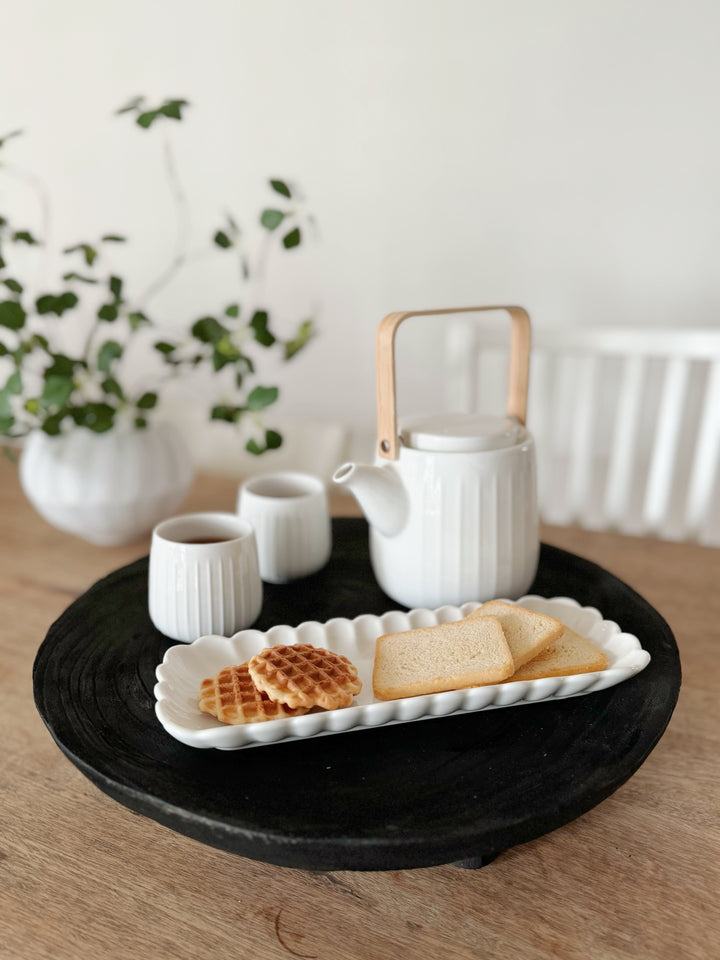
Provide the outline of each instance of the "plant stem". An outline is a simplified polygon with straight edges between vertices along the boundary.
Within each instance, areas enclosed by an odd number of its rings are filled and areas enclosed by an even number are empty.
[[[81,357],[87,365],[88,370],[90,370],[90,348],[96,333],[100,328],[100,320],[95,318],[89,329],[82,352]]]
[[[43,248],[42,265],[38,282],[39,287],[46,285],[49,268],[49,252],[51,244],[51,221],[50,204],[46,190],[41,180],[34,175],[12,165],[3,165],[3,169],[11,178],[29,185],[39,203],[41,218],[41,230],[43,238],[42,243]]]
[[[139,300],[140,309],[162,289],[168,284],[175,274],[184,264],[187,258],[186,248],[190,225],[189,209],[186,196],[179,177],[170,141],[167,137],[164,144],[164,157],[171,193],[176,203],[178,224],[175,254],[166,268],[161,274],[146,290]]]

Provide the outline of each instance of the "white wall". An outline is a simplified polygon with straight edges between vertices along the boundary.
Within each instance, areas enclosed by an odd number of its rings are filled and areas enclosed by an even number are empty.
[[[263,185],[270,174],[301,183],[319,223],[319,244],[277,264],[262,292],[288,321],[317,305],[321,335],[305,355],[281,371],[285,413],[314,420],[341,421],[365,438],[374,422],[374,334],[378,322],[389,310],[505,301],[524,304],[536,323],[718,324],[717,252],[720,233],[720,132],[717,125],[719,5],[701,0],[545,0],[206,0],[201,4],[187,0],[25,0],[6,5],[0,76],[0,133],[22,126],[27,133],[7,148],[6,159],[39,178],[52,199],[52,235],[61,245],[111,230],[134,237],[134,249],[115,253],[139,289],[164,268],[175,241],[175,212],[164,178],[161,131],[142,132],[111,114],[131,95],[184,96],[194,104],[184,123],[169,131],[192,212],[193,247],[200,246],[227,207],[250,223],[267,197]],[[159,299],[154,313],[169,320],[214,310],[234,296],[231,273],[199,262]],[[400,342],[408,368],[401,397],[405,413],[424,397],[426,371],[437,363],[438,325],[420,324]],[[29,186],[1,177],[0,204],[41,228]]]

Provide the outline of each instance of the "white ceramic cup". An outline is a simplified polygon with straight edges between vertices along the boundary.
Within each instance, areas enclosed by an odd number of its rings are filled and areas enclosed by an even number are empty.
[[[154,527],[150,551],[148,591],[149,615],[156,628],[172,639],[187,642],[212,634],[227,636],[252,625],[259,615],[262,604],[262,587],[255,534],[251,524],[232,513],[207,512],[182,515],[165,520]]]
[[[251,523],[256,532],[261,578],[268,583],[285,583],[314,573],[326,564],[330,556],[332,545],[331,523],[325,485],[319,477],[302,472],[282,471],[254,477],[241,485],[238,492],[237,509],[240,516]]]

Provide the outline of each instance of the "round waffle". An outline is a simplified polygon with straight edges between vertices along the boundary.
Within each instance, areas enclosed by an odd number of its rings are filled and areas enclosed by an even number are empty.
[[[248,663],[237,666],[230,666],[222,669],[216,676],[202,680],[199,697],[200,710],[213,716],[225,723],[232,724],[245,724],[304,715],[308,708],[292,708],[283,703],[271,700],[267,695],[256,688],[248,670]]]
[[[345,656],[308,644],[278,645],[265,649],[250,659],[248,665],[250,674],[257,688],[264,692],[272,699],[280,701],[293,708],[318,706],[328,710],[332,710],[350,705],[354,695],[361,691],[362,685],[355,667]]]

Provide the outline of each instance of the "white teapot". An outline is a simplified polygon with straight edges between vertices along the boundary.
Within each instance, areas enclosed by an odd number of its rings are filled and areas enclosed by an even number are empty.
[[[527,592],[535,576],[539,554],[539,530],[534,440],[525,427],[530,349],[530,319],[521,307],[471,307],[463,308],[391,313],[382,320],[377,333],[377,378],[378,436],[375,466],[346,463],[335,471],[333,482],[347,486],[359,502],[370,525],[370,555],[375,578],[389,597],[408,607],[434,607],[500,597],[516,598]],[[398,325],[411,316],[453,314],[504,309],[511,317],[512,329],[507,417],[460,414],[443,414],[407,419],[397,424],[394,343]]]

